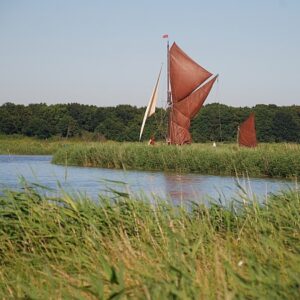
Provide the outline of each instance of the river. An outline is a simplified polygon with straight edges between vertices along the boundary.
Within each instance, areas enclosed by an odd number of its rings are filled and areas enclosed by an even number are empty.
[[[124,192],[140,196],[146,195],[150,199],[158,198],[170,199],[176,204],[191,201],[206,203],[212,199],[225,204],[233,198],[239,200],[243,199],[246,191],[250,199],[256,198],[261,202],[266,200],[269,195],[288,188],[294,188],[296,184],[294,182],[281,179],[257,178],[239,178],[224,176],[217,176],[194,174],[181,174],[162,172],[136,171],[130,171],[111,169],[74,167],[70,167],[59,166],[51,164],[51,156],[27,155],[0,155],[0,190],[11,188],[22,188],[22,176],[28,184],[35,184],[45,186],[54,190],[50,191],[44,190],[45,193],[59,194],[62,189],[73,195],[87,196],[97,200],[99,194],[112,194],[112,190]]]

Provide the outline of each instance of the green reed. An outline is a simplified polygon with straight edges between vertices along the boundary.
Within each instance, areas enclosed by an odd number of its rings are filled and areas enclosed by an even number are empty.
[[[15,135],[11,136],[0,136],[0,154],[12,154],[35,155],[47,155],[52,154],[59,149],[71,144],[80,143],[78,140],[56,139],[54,138],[46,140]]]
[[[124,194],[113,200],[100,195],[98,203],[82,197],[75,198],[63,192],[59,197],[47,197],[25,183],[23,191],[6,190],[0,197],[0,299],[298,299],[300,284],[300,196],[299,191],[289,191],[270,198],[266,204],[262,205],[249,201],[242,204],[237,203],[226,208],[212,203],[209,207],[194,203],[187,209],[183,207],[176,207],[169,203],[161,201],[151,204],[145,199],[136,200],[133,196]]]
[[[116,168],[146,170],[158,170],[182,172],[196,172],[204,174],[227,175],[261,176],[278,177],[290,177],[299,176],[300,172],[300,145],[294,144],[261,144],[256,149],[240,148],[233,144],[229,144],[218,145],[215,149],[209,144],[195,144],[182,147],[162,145],[150,146],[140,143],[119,143],[110,142],[106,143],[93,143],[84,145],[80,144],[75,145],[58,150],[53,157],[53,163],[84,166],[111,168]]]

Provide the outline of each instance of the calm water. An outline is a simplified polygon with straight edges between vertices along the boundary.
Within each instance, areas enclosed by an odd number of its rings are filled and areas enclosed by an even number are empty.
[[[128,171],[110,169],[71,167],[56,166],[51,164],[51,156],[0,155],[0,189],[9,188],[20,188],[22,175],[30,183],[34,183],[46,186],[55,189],[54,193],[59,193],[60,187],[61,186],[70,193],[77,193],[84,194],[96,199],[99,193],[110,193],[111,189],[133,193],[137,195],[144,194],[151,198],[155,197],[170,198],[174,203],[187,202],[190,200],[200,202],[206,202],[210,199],[214,199],[225,203],[232,198],[241,199],[243,194],[242,189],[238,187],[237,179],[233,177],[217,176],[207,176],[196,174],[181,174],[160,172]],[[261,201],[265,200],[268,194],[277,192],[290,187],[294,188],[296,184],[290,181],[270,179],[243,179],[239,178],[238,182],[251,198],[256,197]]]

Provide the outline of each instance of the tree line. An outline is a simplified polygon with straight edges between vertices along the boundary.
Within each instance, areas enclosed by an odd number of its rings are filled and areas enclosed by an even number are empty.
[[[115,107],[100,107],[75,103],[48,105],[43,103],[39,104],[19,105],[11,103],[5,103],[0,108],[0,133],[9,135],[16,134],[41,138],[49,138],[53,136],[57,136],[66,138],[78,136],[101,140],[130,141],[135,141],[139,140],[139,134],[145,108],[128,105],[119,105]],[[236,141],[237,126],[246,119],[251,112],[255,112],[257,137],[260,142],[300,142],[300,106],[257,105],[253,107],[233,107],[217,103],[205,105],[191,123],[191,133],[194,142],[221,141]],[[159,107],[155,114],[148,119],[144,130],[143,139],[147,140],[153,134],[157,140],[166,138],[167,126],[167,111]]]

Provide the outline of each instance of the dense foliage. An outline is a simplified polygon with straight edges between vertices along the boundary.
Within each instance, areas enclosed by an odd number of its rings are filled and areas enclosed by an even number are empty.
[[[0,108],[0,134],[22,134],[28,136],[36,136],[40,138],[48,138],[52,136],[70,137],[74,136],[89,135],[98,139],[106,139],[120,141],[137,141],[145,108],[139,108],[128,105],[119,105],[115,107],[99,107],[74,103],[50,105],[43,104],[17,105],[10,103],[5,103]],[[284,141],[295,142],[300,142],[300,106],[279,107],[275,105],[257,105],[253,108],[243,107],[232,107],[221,104],[216,103],[205,105],[196,118],[192,121],[191,130],[194,142],[217,141],[234,141],[236,137],[236,131],[238,124],[245,120],[251,111],[255,111],[256,117],[257,138],[261,142],[280,142]],[[148,139],[153,133],[157,139],[164,139],[166,134],[167,112],[163,109],[158,109],[156,114],[148,120],[145,129],[144,138]]]

